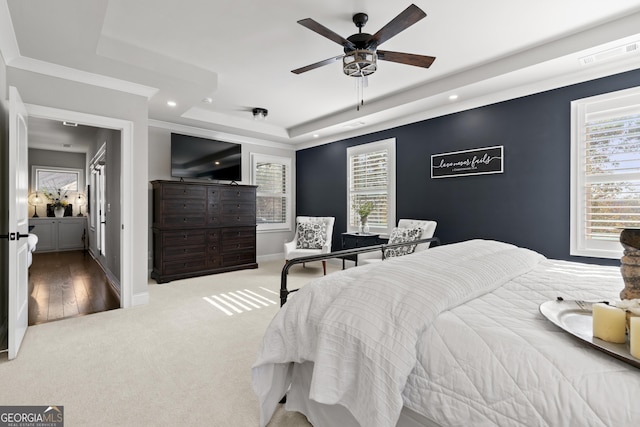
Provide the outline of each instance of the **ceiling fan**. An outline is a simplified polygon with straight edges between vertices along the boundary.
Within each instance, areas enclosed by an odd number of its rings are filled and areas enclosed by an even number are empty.
[[[343,59],[343,70],[346,75],[354,77],[366,77],[377,70],[377,59],[426,68],[429,68],[436,58],[431,56],[427,56],[390,51],[378,50],[378,46],[389,39],[425,17],[426,13],[412,3],[411,5],[373,35],[361,32],[368,19],[368,15],[364,13],[356,13],[352,19],[359,32],[348,37],[346,39],[310,18],[303,19],[297,22],[307,28],[343,46],[344,50],[343,54],[293,70],[294,74],[300,74]]]

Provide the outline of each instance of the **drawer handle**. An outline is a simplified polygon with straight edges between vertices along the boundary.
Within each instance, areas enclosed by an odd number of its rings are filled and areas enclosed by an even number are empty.
[[[184,239],[187,239],[188,237],[187,233],[186,235],[185,233],[183,236]]]

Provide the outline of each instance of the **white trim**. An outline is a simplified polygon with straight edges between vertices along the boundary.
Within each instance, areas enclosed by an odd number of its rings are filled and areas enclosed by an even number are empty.
[[[3,57],[7,65],[16,58],[20,57],[20,53],[8,5],[8,1],[2,1],[0,4],[0,53]]]
[[[288,150],[294,151],[298,148],[290,144],[281,143],[265,140],[234,134],[214,130],[168,122],[152,119],[148,119],[148,126],[169,130],[178,133],[186,133],[191,135],[217,139],[230,142],[253,144],[256,145]]]
[[[287,192],[285,193],[287,203],[286,210],[286,216],[285,223],[269,224],[257,224],[257,232],[292,231],[292,224],[294,220],[292,207],[293,203],[292,176],[293,174],[292,159],[288,157],[278,156],[252,152],[250,155],[250,162],[251,166],[250,171],[250,181],[252,185],[256,185],[255,169],[258,162],[267,162],[285,165],[288,169],[285,183]]]
[[[10,66],[14,68],[77,82],[145,97],[148,99],[152,98],[160,89],[124,80],[59,65],[31,58],[20,56],[10,62]]]
[[[385,229],[372,227],[370,231],[383,234],[388,234],[395,227],[396,221],[396,138],[390,138],[388,139],[352,146],[347,148],[346,158],[347,164],[347,174],[346,191],[347,197],[346,201],[347,205],[347,222],[346,227],[348,232],[352,232],[357,231],[357,227],[353,227],[349,223],[351,204],[350,198],[351,194],[350,191],[351,171],[350,158],[354,155],[387,149],[388,151],[388,161],[387,168],[388,176],[387,199],[387,226]]]
[[[570,255],[602,258],[619,259],[623,253],[623,249],[618,241],[587,241],[582,231],[584,207],[586,203],[584,191],[580,191],[588,183],[583,172],[585,168],[584,161],[583,134],[586,123],[586,119],[589,114],[600,114],[604,117],[608,114],[607,110],[619,110],[629,105],[640,105],[640,86],[628,89],[612,92],[577,100],[571,102],[571,140],[570,211]],[[616,177],[623,180],[622,176]]]
[[[67,120],[86,125],[104,128],[120,130],[122,146],[120,183],[121,187],[121,246],[120,255],[121,307],[128,308],[148,301],[148,292],[133,294],[133,265],[132,251],[134,235],[128,230],[132,230],[133,196],[130,184],[133,174],[133,122],[125,120],[62,109],[30,104],[26,105],[30,116],[60,121]]]

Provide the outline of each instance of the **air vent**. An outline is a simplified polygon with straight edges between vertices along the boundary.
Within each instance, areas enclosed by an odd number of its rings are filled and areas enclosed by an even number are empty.
[[[617,57],[623,55],[633,53],[640,51],[640,41],[635,42],[623,45],[609,49],[587,56],[579,58],[581,65],[590,65],[602,61]]]

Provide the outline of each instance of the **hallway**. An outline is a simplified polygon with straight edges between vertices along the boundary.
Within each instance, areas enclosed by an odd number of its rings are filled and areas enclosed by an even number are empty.
[[[29,325],[33,325],[66,318],[115,309],[120,307],[120,301],[118,295],[114,292],[101,268],[97,263],[86,251],[67,251],[63,252],[34,253],[33,262],[29,270]]]

